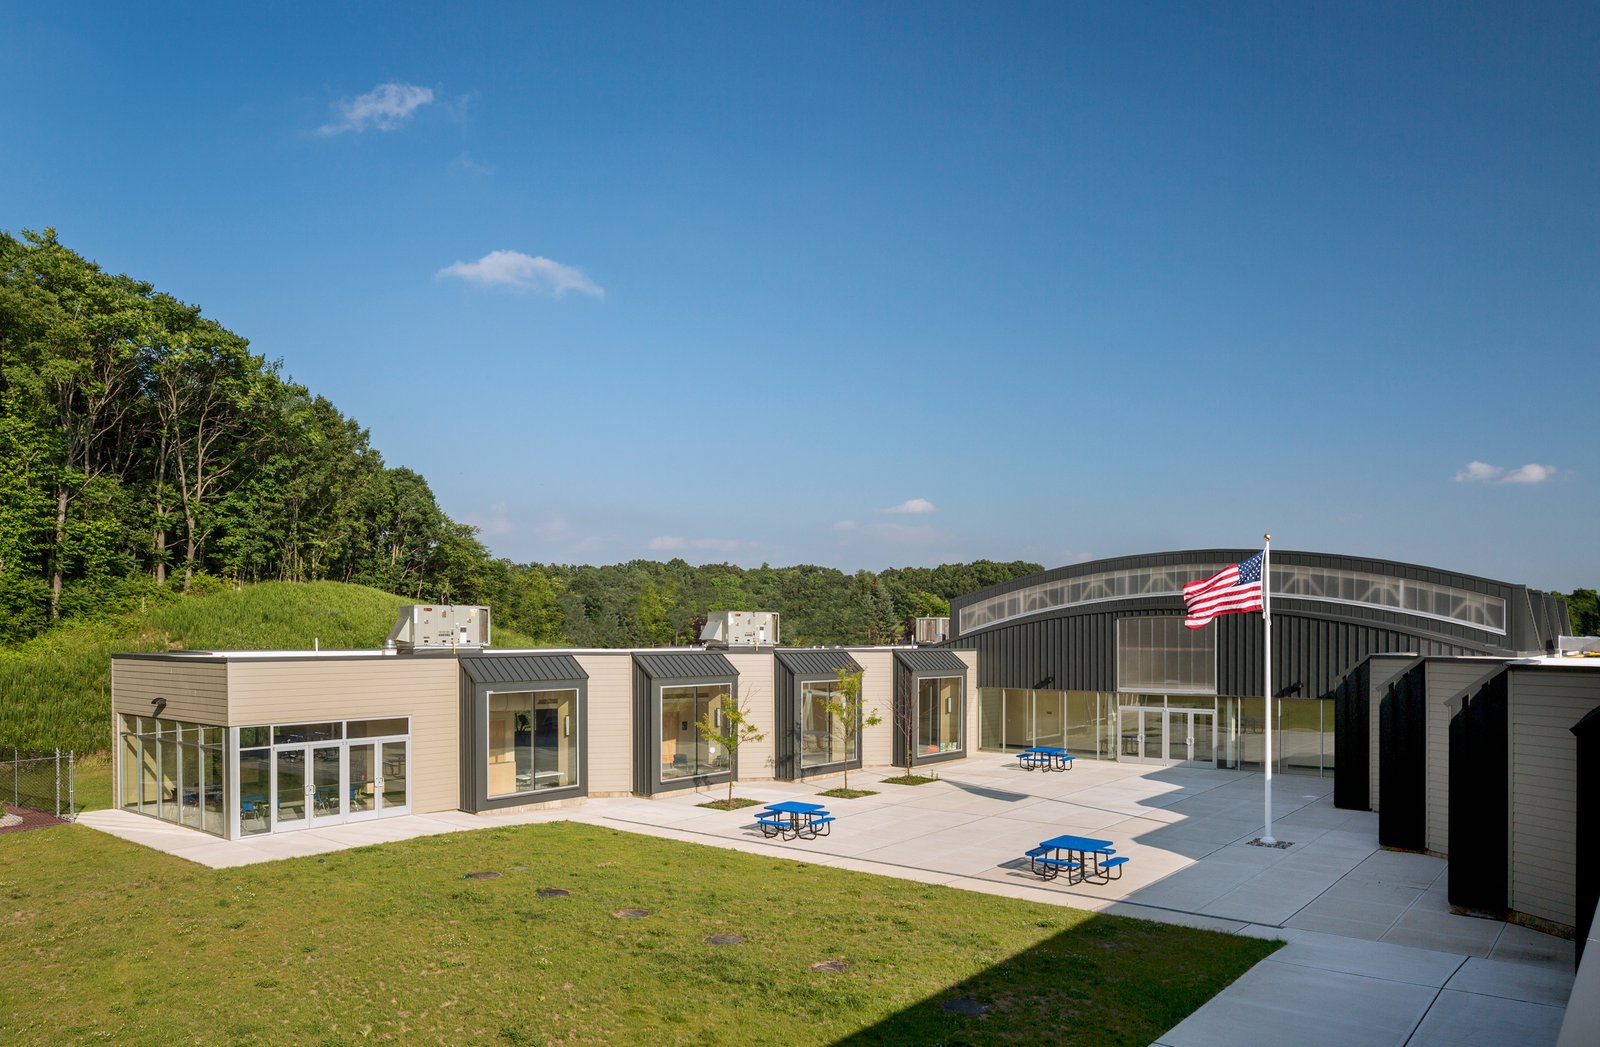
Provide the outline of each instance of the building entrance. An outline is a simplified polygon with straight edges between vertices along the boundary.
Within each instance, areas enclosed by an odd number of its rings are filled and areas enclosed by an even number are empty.
[[[1216,747],[1215,714],[1212,709],[1173,708],[1151,705],[1124,705],[1119,710],[1120,743],[1119,758],[1128,762],[1214,764]]]

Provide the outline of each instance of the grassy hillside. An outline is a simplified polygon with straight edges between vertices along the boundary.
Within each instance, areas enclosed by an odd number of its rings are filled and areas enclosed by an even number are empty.
[[[109,621],[71,625],[19,646],[0,651],[0,745],[97,752],[110,744],[110,654],[195,649],[255,650],[278,649],[360,649],[380,648],[406,599],[366,587],[330,582],[300,583],[273,582],[198,597],[178,598]],[[526,637],[496,627],[493,639],[501,647],[533,646]]]

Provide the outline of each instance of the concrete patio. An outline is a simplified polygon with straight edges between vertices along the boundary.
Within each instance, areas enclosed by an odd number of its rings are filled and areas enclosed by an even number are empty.
[[[857,771],[850,784],[879,790],[875,797],[824,801],[839,818],[830,837],[796,841],[766,840],[755,828],[752,812],[720,812],[696,806],[723,793],[678,793],[654,799],[594,798],[558,809],[477,816],[454,812],[336,826],[230,843],[118,810],[86,813],[80,822],[210,867],[233,866],[489,825],[568,820],[762,854],[785,853],[809,862],[1049,903],[1284,940],[1289,943],[1157,1041],[1171,1047],[1292,1040],[1304,1044],[1554,1044],[1572,983],[1573,943],[1513,925],[1451,914],[1445,898],[1445,860],[1377,849],[1377,815],[1332,807],[1332,778],[1276,777],[1273,832],[1293,845],[1279,850],[1250,844],[1263,830],[1261,776],[1206,768],[1160,767],[1082,760],[1068,772],[1026,771],[1013,758],[983,754],[939,769],[940,782],[914,787],[879,784],[883,769]],[[1122,879],[1105,885],[1039,881],[1020,857],[1027,848],[1062,832],[1110,838],[1129,860]],[[809,783],[751,782],[736,793],[765,803],[808,796],[841,783],[832,779]]]

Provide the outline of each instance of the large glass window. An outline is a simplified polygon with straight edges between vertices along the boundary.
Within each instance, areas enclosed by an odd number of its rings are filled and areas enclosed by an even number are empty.
[[[1211,694],[1216,691],[1216,629],[1188,629],[1180,617],[1143,617],[1118,620],[1117,675],[1119,692],[1144,691]]]
[[[919,755],[961,751],[963,747],[962,726],[964,719],[964,697],[963,682],[960,677],[922,678],[918,682],[916,705],[915,741]]]
[[[575,722],[576,689],[542,691],[496,692],[488,693],[488,797],[497,797],[570,786],[577,783],[577,726]]]
[[[702,736],[696,725],[705,720],[721,726],[723,700],[732,692],[729,684],[693,686],[665,686],[660,689],[660,774],[663,781],[723,772],[729,769],[728,753]]]
[[[854,745],[855,739],[847,739],[845,725],[830,713],[827,703],[840,701],[840,688],[837,679],[802,682],[801,688],[801,768],[812,768],[846,762],[855,758]]]
[[[147,717],[125,716],[121,718],[120,772],[123,808],[221,836],[226,763],[221,729],[198,724]]]

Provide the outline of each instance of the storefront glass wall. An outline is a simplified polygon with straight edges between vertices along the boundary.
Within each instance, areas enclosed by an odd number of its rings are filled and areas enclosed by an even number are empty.
[[[1137,692],[1059,692],[1019,689],[985,688],[980,691],[980,748],[986,751],[1016,751],[1036,745],[1054,745],[1058,730],[1048,713],[1063,697],[1065,748],[1076,756],[1105,759],[1152,759],[1206,763],[1229,769],[1260,770],[1263,756],[1263,698]],[[1333,715],[1331,699],[1277,699],[1277,733],[1274,737],[1274,766],[1278,773],[1320,775],[1334,772]]]
[[[205,725],[147,717],[124,715],[120,717],[122,808],[220,836],[224,831],[226,764],[222,728]]]

